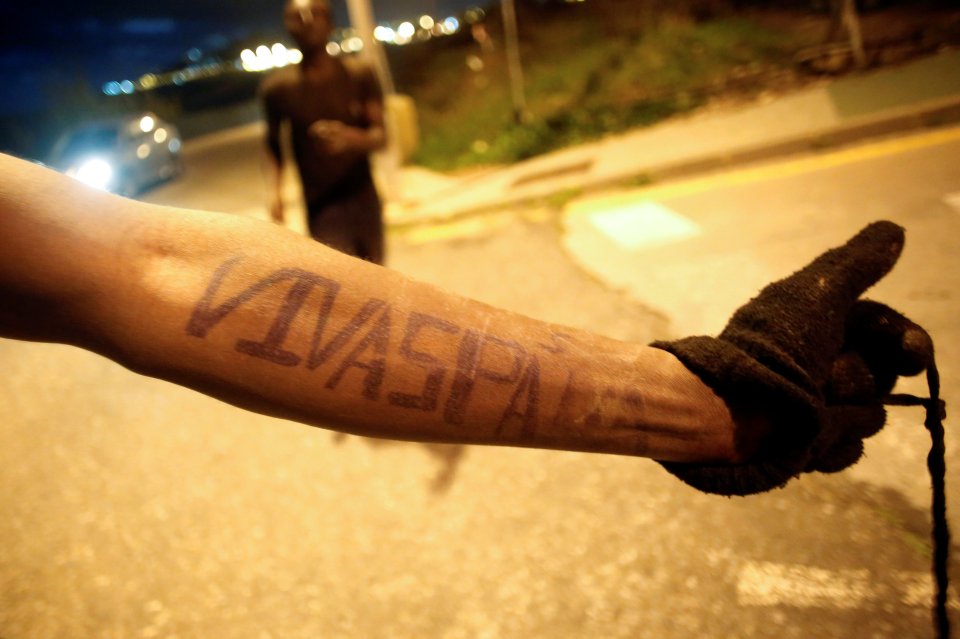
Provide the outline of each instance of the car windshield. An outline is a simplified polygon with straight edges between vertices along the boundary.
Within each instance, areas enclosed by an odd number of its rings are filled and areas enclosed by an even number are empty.
[[[110,149],[115,146],[119,135],[117,127],[112,125],[97,125],[83,128],[72,134],[64,146],[62,152],[63,156],[72,156],[83,153]]]

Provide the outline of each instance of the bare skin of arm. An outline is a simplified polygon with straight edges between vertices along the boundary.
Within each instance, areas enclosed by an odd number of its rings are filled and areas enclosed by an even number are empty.
[[[281,142],[281,118],[270,109],[266,107],[266,116],[267,128],[264,151],[264,161],[266,176],[271,194],[271,198],[268,204],[269,213],[273,221],[281,224],[285,223],[285,216],[283,198],[283,154]]]
[[[64,342],[98,352],[140,373],[173,381],[250,410],[350,433],[401,440],[519,446],[634,455],[674,461],[738,461],[741,454],[734,449],[734,420],[726,404],[669,353],[535,320],[444,292],[390,270],[349,257],[271,224],[231,216],[147,205],[96,191],[46,169],[0,154],[0,335],[21,339]]]

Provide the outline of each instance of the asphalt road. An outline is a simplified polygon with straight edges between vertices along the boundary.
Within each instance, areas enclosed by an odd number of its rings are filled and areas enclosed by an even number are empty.
[[[73,637],[375,638],[679,637],[930,637],[925,455],[927,442],[917,410],[893,410],[889,427],[869,444],[868,458],[848,473],[806,477],[775,493],[735,500],[698,495],[647,460],[560,452],[374,442],[246,413],[173,385],[133,375],[109,361],[68,347],[0,341],[6,382],[0,393],[0,630],[2,639]],[[938,344],[947,400],[958,401],[957,242],[960,213],[951,197],[960,190],[960,143],[905,145],[838,161],[833,153],[808,159],[809,165],[766,164],[748,178],[734,172],[624,195],[615,207],[609,200],[572,202],[566,210],[528,208],[390,234],[390,266],[454,291],[549,320],[640,342],[711,329],[767,280],[784,275],[871,218],[887,217],[908,226],[908,248],[898,269],[876,291],[876,297],[903,307],[932,330]],[[245,134],[207,145],[188,156],[187,177],[146,196],[152,201],[259,216],[263,194],[255,138]],[[615,211],[635,205],[664,223],[664,245],[650,245]],[[957,444],[948,432],[950,461],[956,469]],[[950,470],[951,497],[960,478]]]

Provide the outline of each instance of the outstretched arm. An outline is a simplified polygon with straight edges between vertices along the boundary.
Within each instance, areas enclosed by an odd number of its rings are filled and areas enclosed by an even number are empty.
[[[69,343],[103,354],[140,373],[170,380],[248,409],[357,434],[405,440],[525,446],[634,455],[684,462],[735,462],[745,453],[734,449],[735,421],[726,404],[670,353],[542,322],[450,294],[383,268],[343,255],[275,226],[239,217],[147,205],[96,191],[46,169],[0,155],[0,336]],[[740,435],[753,421],[740,418]]]

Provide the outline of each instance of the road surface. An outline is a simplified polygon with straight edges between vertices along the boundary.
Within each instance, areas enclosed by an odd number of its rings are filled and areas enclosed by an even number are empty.
[[[134,375],[107,360],[69,347],[0,341],[6,383],[0,391],[0,630],[2,639],[98,637],[239,638],[454,638],[930,637],[927,482],[923,460],[928,443],[917,409],[893,409],[888,429],[869,442],[867,459],[845,474],[806,477],[776,492],[740,500],[704,496],[681,484],[648,460],[563,452],[376,442],[246,413],[182,388]],[[858,147],[847,157],[834,152],[600,198],[585,198],[560,208],[526,207],[441,225],[420,225],[389,234],[389,265],[454,291],[549,320],[639,342],[720,328],[726,316],[765,282],[784,275],[873,218],[889,218],[908,227],[908,245],[900,266],[874,293],[925,323],[937,340],[947,400],[956,405],[958,397],[957,240],[960,235],[960,142],[911,137]],[[256,131],[248,128],[192,149],[185,179],[144,196],[154,202],[264,216]],[[956,418],[948,421],[949,496],[958,496]]]

